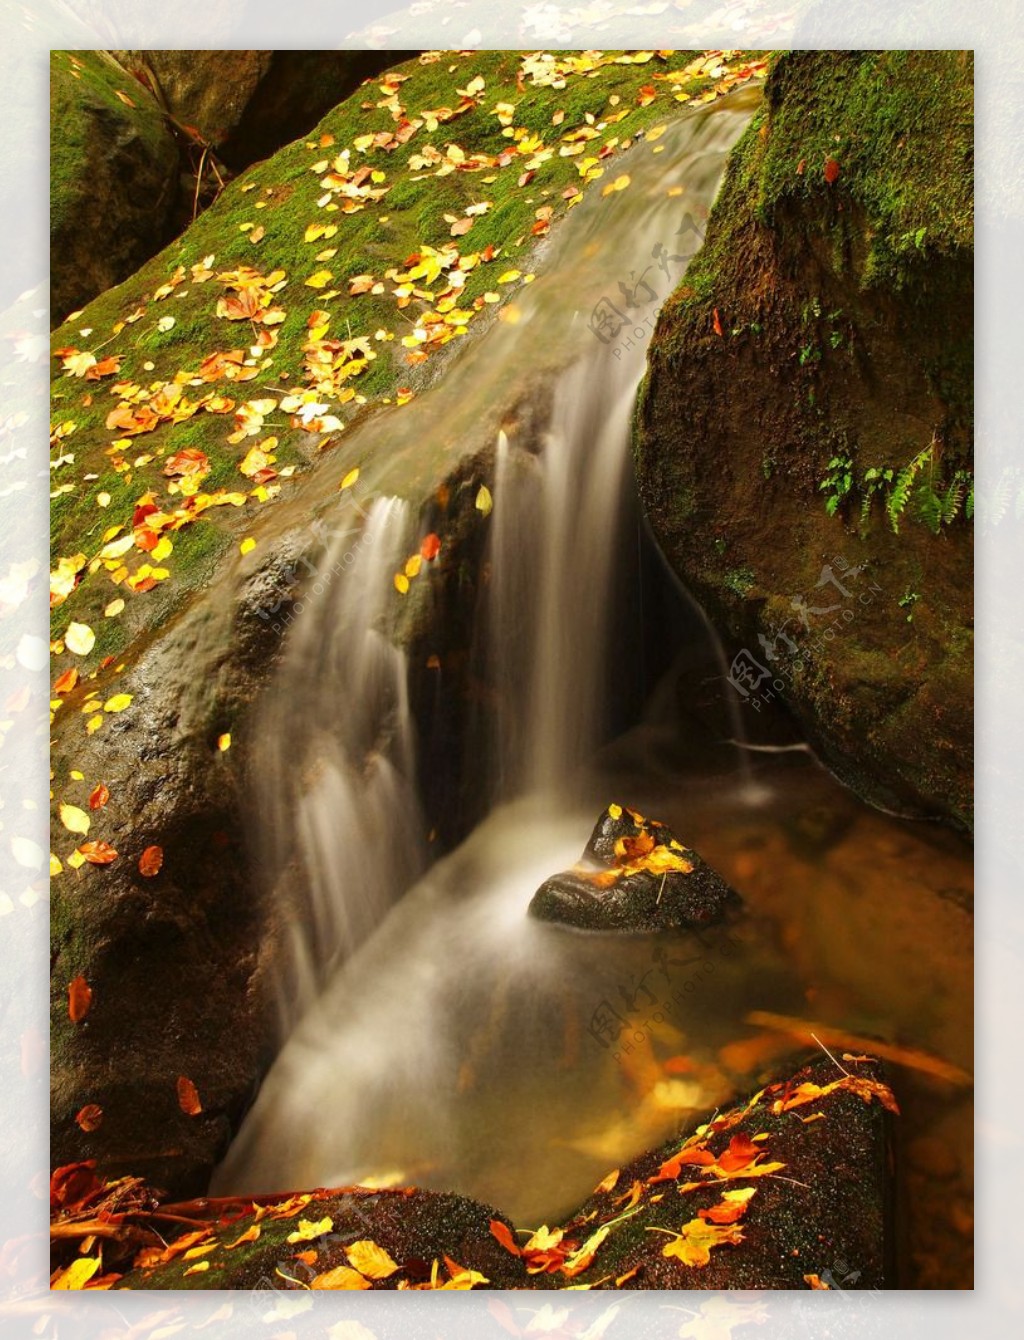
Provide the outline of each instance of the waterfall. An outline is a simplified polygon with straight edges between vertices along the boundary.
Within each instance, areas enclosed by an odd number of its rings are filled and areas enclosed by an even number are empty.
[[[516,295],[516,321],[496,322],[429,393],[365,432],[386,432],[381,454],[398,470],[494,407],[515,381],[524,396],[539,363],[553,372],[550,413],[530,438],[511,421],[498,437],[487,559],[491,574],[477,619],[482,658],[499,704],[493,768],[502,805],[463,844],[410,889],[425,864],[404,656],[386,636],[394,575],[415,542],[418,519],[388,493],[386,470],[371,482],[377,497],[358,537],[337,540],[289,641],[258,753],[261,862],[289,901],[298,968],[284,990],[288,1027],[303,1010],[215,1180],[215,1189],[244,1191],[395,1177],[491,1198],[514,1213],[535,1213],[587,1190],[597,1169],[652,1140],[678,1120],[678,1101],[695,1109],[716,1096],[691,1085],[684,1099],[649,1101],[638,1115],[634,1071],[614,1065],[585,1031],[597,1003],[641,978],[651,947],[623,938],[596,946],[529,921],[524,911],[538,882],[577,857],[610,781],[595,776],[580,790],[570,787],[612,725],[609,665],[637,655],[636,504],[630,465],[630,419],[658,307],[694,252],[729,151],[753,107],[749,98],[680,121],[615,161],[629,189],[594,190],[557,230],[542,275]],[[687,1045],[710,1046],[727,1013],[719,995],[694,1037]]]

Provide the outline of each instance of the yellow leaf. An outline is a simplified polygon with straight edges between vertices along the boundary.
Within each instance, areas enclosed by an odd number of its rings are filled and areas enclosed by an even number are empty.
[[[501,284],[511,283],[519,279],[521,272],[514,269],[506,272],[500,275],[497,282]]]
[[[629,186],[631,180],[628,174],[623,174],[603,187],[602,192],[602,196],[607,196],[613,193],[620,192]]]
[[[358,480],[360,472],[359,468],[355,467],[346,474],[341,483],[339,491],[352,487]]]
[[[210,1261],[203,1260],[195,1263],[183,1272],[185,1277],[193,1274],[202,1273],[210,1269]]]
[[[173,552],[173,543],[168,537],[162,536],[152,551],[151,556],[152,561],[159,564]]]
[[[63,866],[58,857],[51,853],[49,860],[49,871],[50,877],[55,877],[59,875],[63,872]]]
[[[95,634],[89,626],[72,621],[69,625],[64,637],[65,646],[74,654],[84,656],[92,650],[95,642]]]
[[[371,1280],[387,1278],[398,1269],[398,1265],[390,1256],[386,1250],[371,1240],[359,1240],[346,1247],[346,1255],[351,1265]]]
[[[397,591],[401,594],[406,594],[409,590],[409,581],[403,572],[394,574],[394,584]]]
[[[103,706],[104,711],[110,713],[119,713],[125,710],[129,706],[132,701],[132,695],[126,693],[122,693],[113,696],[106,701]]]
[[[217,744],[220,751],[225,752],[231,747],[231,737],[230,733],[223,733],[218,738]]]
[[[59,813],[62,824],[70,832],[82,835],[88,834],[91,822],[89,815],[77,806],[62,803],[59,808]]]
[[[371,1284],[357,1271],[345,1266],[340,1266],[316,1276],[311,1282],[309,1288],[315,1290],[365,1290],[371,1288]]]
[[[76,850],[67,857],[67,863],[69,867],[77,870],[85,864],[85,858]]]
[[[79,1290],[84,1288],[86,1284],[96,1273],[100,1266],[100,1258],[78,1257],[51,1285],[51,1290]]]
[[[315,289],[322,289],[333,280],[333,276],[331,272],[327,270],[319,270],[312,275],[305,281],[305,285]]]
[[[303,1219],[299,1220],[298,1228],[286,1238],[288,1243],[295,1243],[309,1241],[332,1231],[333,1225],[332,1219],[328,1216],[316,1222]]]
[[[114,617],[122,612],[125,607],[125,602],[123,598],[117,598],[108,604],[104,610],[104,616],[108,618]]]
[[[410,578],[416,577],[421,570],[422,560],[421,556],[417,554],[409,558],[405,565],[405,575]]]
[[[239,548],[240,552],[243,556],[256,548],[256,540],[251,537],[245,537],[240,543]]]
[[[668,1258],[676,1257],[683,1265],[701,1269],[709,1263],[711,1249],[724,1244],[735,1245],[743,1241],[743,1234],[739,1224],[728,1224],[718,1225],[698,1218],[685,1223],[678,1234],[673,1234],[673,1240],[663,1248],[662,1255]]]
[[[98,715],[93,715],[86,724],[87,733],[91,735],[97,731],[101,726],[103,722],[102,716]]]
[[[493,500],[490,492],[486,485],[481,485],[476,496],[475,503],[476,508],[485,516],[489,515],[493,507]]]

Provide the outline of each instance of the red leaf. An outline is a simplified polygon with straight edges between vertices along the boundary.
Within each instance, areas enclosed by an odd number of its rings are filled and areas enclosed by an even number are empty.
[[[186,1077],[182,1076],[177,1079],[177,1093],[179,1106],[186,1115],[195,1116],[203,1111],[197,1088],[193,1081]]]
[[[101,808],[106,805],[109,799],[109,790],[103,782],[97,784],[91,793],[89,799],[89,806],[91,810],[96,810]]]
[[[440,539],[436,533],[430,533],[421,541],[420,551],[422,558],[427,561],[431,561],[436,558],[441,548],[441,543]]]
[[[79,1023],[88,1015],[93,999],[93,993],[84,976],[78,975],[68,985],[68,1011],[71,1022]]]
[[[153,845],[146,848],[140,856],[138,867],[141,874],[145,877],[154,877],[161,869],[163,862],[163,849],[157,845]]]
[[[718,310],[717,307],[713,309],[713,328],[716,335],[722,338],[723,334],[723,330]]]
[[[92,1133],[101,1125],[103,1117],[103,1110],[98,1104],[89,1104],[82,1107],[75,1117],[75,1121],[84,1132]]]
[[[104,865],[109,864],[116,860],[118,853],[111,845],[103,841],[89,841],[80,845],[77,850],[89,863],[96,865]]]
[[[521,1256],[523,1252],[515,1240],[509,1228],[501,1221],[491,1219],[489,1225],[491,1234],[499,1243],[515,1256]]]
[[[50,1180],[50,1209],[58,1209],[80,1204],[84,1199],[102,1188],[102,1184],[94,1173],[95,1159],[62,1166],[54,1171]]]
[[[838,178],[840,171],[838,162],[833,157],[826,157],[823,170],[825,179],[828,184],[834,183]]]
[[[192,448],[183,448],[168,459],[165,464],[163,473],[168,476],[196,474],[201,473],[206,474],[209,470],[209,461],[205,453],[200,450]]]

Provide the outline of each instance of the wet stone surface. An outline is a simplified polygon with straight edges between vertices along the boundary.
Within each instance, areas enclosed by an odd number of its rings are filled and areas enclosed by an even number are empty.
[[[538,889],[529,906],[531,917],[583,929],[638,933],[699,927],[719,923],[742,906],[739,896],[694,850],[686,848],[660,821],[648,819],[629,808],[613,802],[602,814],[577,865],[550,878]]]

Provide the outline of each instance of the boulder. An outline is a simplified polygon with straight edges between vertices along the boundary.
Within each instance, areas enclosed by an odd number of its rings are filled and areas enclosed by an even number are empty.
[[[231,169],[239,171],[311,130],[330,109],[352,94],[363,81],[413,56],[415,52],[387,50],[287,51],[237,50],[125,50],[112,53],[129,70],[147,84],[176,122],[195,129]]]
[[[753,735],[785,703],[834,771],[868,800],[908,814],[938,816],[966,828],[972,817],[973,207],[972,65],[970,52],[789,52],[775,58],[762,105],[734,151],[701,250],[659,316],[637,414],[635,452],[642,502],[665,555],[726,638],[729,692]]]
[[[178,145],[155,98],[106,53],[97,51],[54,51],[51,56],[51,157],[50,188],[51,324],[55,326],[99,293],[124,280],[169,240],[168,223],[177,192],[179,168]]]
[[[599,819],[578,865],[549,878],[536,892],[527,911],[536,918],[582,929],[645,932],[703,927],[720,921],[740,906],[739,896],[694,850],[686,848],[660,821],[648,819],[628,807],[612,803]]]
[[[843,1056],[843,1069],[824,1056],[778,1079],[729,1111],[714,1114],[682,1139],[677,1138],[610,1173],[562,1227],[550,1261],[543,1264],[540,1282],[552,1285],[639,1289],[870,1289],[893,1287],[894,1231],[890,1166],[890,1121],[899,1110],[876,1060]],[[535,1256],[526,1263],[529,1272],[542,1262]]]

